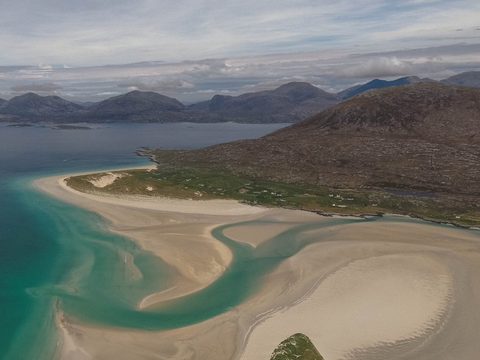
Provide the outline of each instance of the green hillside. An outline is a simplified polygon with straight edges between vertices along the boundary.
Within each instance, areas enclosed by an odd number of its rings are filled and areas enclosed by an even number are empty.
[[[305,334],[297,333],[282,341],[279,345],[274,351],[271,357],[271,360],[324,360],[309,338]]]

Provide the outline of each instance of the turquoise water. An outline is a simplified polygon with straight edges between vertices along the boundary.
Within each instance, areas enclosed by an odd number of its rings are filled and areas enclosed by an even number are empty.
[[[40,128],[13,129],[0,127],[0,303],[2,310],[0,325],[0,360],[34,359],[47,360],[56,358],[55,350],[58,336],[55,326],[55,313],[59,308],[85,322],[110,326],[149,330],[173,329],[200,322],[220,314],[239,304],[254,293],[262,283],[263,278],[284,260],[313,242],[323,241],[318,236],[308,235],[311,230],[361,221],[386,221],[380,218],[366,220],[352,219],[329,219],[288,230],[254,248],[249,245],[235,242],[224,235],[224,231],[229,225],[214,228],[213,235],[231,249],[234,255],[233,263],[216,282],[199,292],[165,303],[160,307],[138,312],[135,307],[139,300],[152,293],[169,288],[176,271],[160,259],[141,249],[128,239],[108,232],[105,220],[95,214],[69,205],[41,193],[32,186],[33,179],[53,174],[120,167],[130,165],[141,165],[147,162],[133,155],[133,151],[140,146],[172,148],[195,148],[238,138],[257,137],[276,128],[232,124],[210,125],[181,125],[122,125],[85,132],[61,132]],[[126,259],[132,259],[141,276],[132,269]],[[196,143],[195,136],[203,136]],[[234,226],[248,225],[248,221]]]
[[[148,293],[147,289],[160,290],[169,286],[168,280],[173,271],[158,259],[137,248],[133,242],[105,231],[106,224],[99,216],[63,203],[38,192],[32,185],[33,179],[58,174],[148,164],[146,159],[136,157],[134,153],[139,147],[187,148],[197,148],[244,138],[256,138],[286,125],[281,124],[264,126],[229,124],[174,124],[116,125],[102,126],[92,131],[55,131],[41,126],[29,128],[8,128],[0,123],[0,305],[2,310],[0,320],[0,359],[16,360],[31,359],[47,360],[54,358],[53,350],[58,339],[54,325],[56,306],[65,297],[74,296],[77,288],[84,298],[101,304],[114,300],[118,308],[126,308]],[[125,255],[134,256],[135,263],[142,271],[143,279],[134,281],[118,274],[126,273],[122,269]],[[113,299],[108,289],[114,287],[117,298]],[[157,280],[159,273],[165,280],[161,286]]]

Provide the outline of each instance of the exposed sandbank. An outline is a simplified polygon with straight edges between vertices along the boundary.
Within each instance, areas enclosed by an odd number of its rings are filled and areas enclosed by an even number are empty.
[[[468,360],[478,357],[480,345],[475,339],[480,330],[480,238],[473,232],[412,222],[397,222],[393,217],[391,221],[368,222],[361,220],[348,224],[306,232],[302,236],[320,236],[324,241],[306,247],[296,255],[287,259],[267,277],[263,287],[254,296],[228,312],[199,324],[175,330],[156,332],[110,329],[83,324],[79,319],[70,319],[68,327],[62,327],[70,357],[64,354],[63,359],[196,359],[223,360],[228,359],[267,360],[278,343],[295,332],[305,332],[327,360],[344,359],[430,359],[433,353],[437,360],[454,358]],[[305,223],[329,221],[314,214],[297,211],[251,207],[231,201],[198,201],[131,198],[115,198],[79,193],[65,186],[62,176],[36,181],[38,187],[52,195],[98,213],[112,222],[111,230],[134,240],[144,248],[159,256],[179,271],[175,286],[165,292],[151,295],[137,305],[142,308],[201,289],[219,277],[231,261],[232,255],[228,248],[211,236],[211,229],[221,224],[262,220],[251,225],[240,224],[227,230],[224,234],[235,240],[256,246],[282,232]]]

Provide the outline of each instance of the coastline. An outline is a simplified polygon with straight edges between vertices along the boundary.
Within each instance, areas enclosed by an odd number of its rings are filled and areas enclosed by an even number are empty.
[[[155,354],[174,359],[268,359],[275,346],[286,337],[301,330],[305,332],[328,360],[342,359],[363,349],[370,354],[380,353],[387,343],[406,342],[416,348],[419,360],[426,346],[440,346],[446,329],[452,339],[455,332],[470,336],[456,327],[446,326],[459,310],[454,305],[460,302],[478,304],[480,266],[474,263],[480,259],[479,241],[475,235],[427,225],[390,222],[370,223],[359,220],[354,223],[306,232],[310,236],[321,236],[324,241],[310,245],[284,261],[267,277],[261,289],[239,306],[223,314],[198,324],[179,329],[157,332],[111,329],[84,324],[78,319],[63,318],[70,326],[61,328],[70,355],[63,354],[63,359],[143,359]],[[80,193],[65,186],[63,181],[68,175],[36,180],[37,187],[55,197],[99,214],[110,222],[109,230],[132,239],[144,249],[150,251],[179,271],[173,288],[145,297],[138,305],[139,310],[201,290],[219,278],[232,261],[232,252],[212,235],[211,230],[221,225],[267,219],[270,225],[245,225],[229,228],[225,234],[231,239],[256,247],[277,235],[302,224],[329,221],[316,214],[293,210],[252,207],[227,200],[200,201],[109,197]],[[426,318],[419,320],[418,314],[402,319],[407,311],[400,301],[390,305],[380,300],[375,306],[382,307],[388,321],[403,321],[403,333],[395,333],[384,328],[384,322],[371,325],[378,332],[362,336],[360,331],[345,340],[341,335],[345,330],[332,314],[350,313],[353,318],[359,298],[372,299],[387,299],[400,280],[395,275],[402,267],[410,268],[418,262],[427,262],[426,266],[404,275],[419,285],[413,288],[409,282],[399,285],[407,299],[415,295],[416,302],[421,305]],[[457,263],[460,259],[467,261],[475,278],[475,290],[460,289],[469,296],[458,296],[457,292],[462,275]],[[368,280],[378,285],[366,292],[361,289],[349,295],[347,289],[360,281],[365,273],[369,274]],[[380,280],[373,270],[380,265],[393,287]],[[478,315],[470,318],[458,316],[480,331]],[[343,308],[334,307],[341,295],[344,299]],[[351,327],[366,320],[357,318]],[[337,293],[336,298],[328,297],[328,293]],[[464,257],[466,249],[475,251]],[[429,280],[421,277],[426,273],[430,274]],[[432,304],[434,297],[440,300]],[[325,310],[318,311],[320,304]],[[325,333],[329,327],[332,334]],[[427,287],[430,292],[421,292]]]

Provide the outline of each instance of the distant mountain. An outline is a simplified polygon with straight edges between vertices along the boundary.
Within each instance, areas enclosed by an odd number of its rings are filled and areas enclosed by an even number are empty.
[[[305,334],[298,333],[291,336],[285,340],[280,343],[273,353],[270,360],[324,360],[309,338]]]
[[[388,81],[376,79],[366,84],[353,87],[337,94],[328,93],[310,84],[302,82],[291,82],[273,90],[248,93],[235,97],[231,96],[215,95],[211,100],[187,107],[175,99],[153,92],[134,91],[95,103],[81,104],[68,101],[56,96],[41,96],[31,93],[15,97],[8,101],[0,100],[0,121],[23,122],[36,122],[40,121],[69,123],[80,122],[122,122],[145,123],[193,122],[212,123],[224,122],[257,123],[275,123],[286,122],[295,123],[306,119],[334,106],[343,100],[356,96],[370,90],[382,88],[399,87],[411,84],[435,82],[429,78],[405,77],[392,81]],[[442,82],[452,82],[471,87],[480,86],[480,71],[460,74]]]
[[[0,114],[12,115],[24,118],[29,118],[45,120],[60,117],[66,117],[80,113],[84,108],[83,106],[73,103],[56,96],[49,96],[43,97],[33,93],[29,93],[15,97],[8,101],[3,103],[0,107]]]
[[[466,196],[480,195],[480,93],[480,89],[450,86],[437,83],[420,83],[404,86],[369,91],[350,99],[307,120],[283,129],[256,140],[245,140],[192,151],[153,151],[153,158],[160,163],[181,166],[220,169],[257,178],[264,178],[273,180],[352,189],[365,188],[391,188],[462,194]]]
[[[131,122],[166,122],[166,118],[183,119],[183,112],[188,111],[187,107],[175,99],[171,98],[152,92],[147,92],[133,91],[126,94],[110,98],[106,100],[91,105],[84,116],[87,121]]]
[[[480,88],[480,71],[473,71],[469,72],[466,72],[453,76],[441,81],[442,83],[451,85],[464,86],[471,87]]]
[[[339,102],[335,96],[316,87],[310,84],[301,82],[292,82],[281,86],[275,90],[247,93],[235,97],[231,96],[215,95],[212,100],[193,105],[190,108],[194,110],[207,111],[221,116],[230,121],[256,123],[263,123],[298,122],[333,106]]]
[[[424,82],[435,82],[434,80],[427,78],[422,79],[416,76],[409,76],[390,81],[375,79],[365,84],[352,87],[341,92],[337,93],[337,97],[342,100],[345,100],[369,90],[376,89],[392,87],[400,86],[417,83]]]
[[[133,91],[129,93],[111,98],[91,105],[87,107],[76,103],[70,102],[55,96],[44,97],[31,93],[16,97],[0,105],[0,120],[7,121],[40,121],[73,123],[78,122],[137,122],[141,123],[150,122],[160,123],[173,122],[221,122],[222,118],[207,112],[192,111],[175,99],[152,92]]]
[[[190,109],[177,100],[154,92],[147,92],[133,91],[126,94],[114,97],[108,99],[94,104],[88,107],[86,112],[83,116],[83,121],[90,122],[139,122],[143,123],[147,122],[154,123],[187,122],[218,122],[227,121],[218,116],[202,111],[197,111]]]

